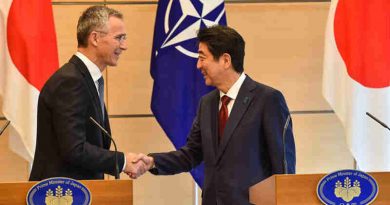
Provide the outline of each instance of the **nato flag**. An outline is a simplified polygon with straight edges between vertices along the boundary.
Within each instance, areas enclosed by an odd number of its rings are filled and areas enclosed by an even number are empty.
[[[224,4],[224,0],[159,0],[156,17],[151,62],[151,75],[154,80],[151,108],[158,122],[175,147],[177,149],[186,144],[187,136],[190,130],[195,115],[199,100],[203,95],[209,92],[212,88],[205,85],[202,75],[196,68],[198,43],[196,39],[197,31],[201,28],[207,27],[218,24],[226,25],[226,18]],[[201,165],[191,171],[192,175],[201,188],[203,185],[203,165]]]

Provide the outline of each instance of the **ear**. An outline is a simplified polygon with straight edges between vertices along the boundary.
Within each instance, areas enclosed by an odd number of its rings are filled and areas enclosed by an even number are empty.
[[[232,65],[231,58],[230,54],[226,53],[224,53],[223,55],[222,53],[221,59],[224,66],[224,68],[230,68]]]
[[[88,41],[89,41],[89,45],[95,46],[96,47],[98,43],[98,32],[94,31],[92,31],[89,36]]]

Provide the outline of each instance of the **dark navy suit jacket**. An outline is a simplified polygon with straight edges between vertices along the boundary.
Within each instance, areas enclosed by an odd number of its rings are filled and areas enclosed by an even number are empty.
[[[92,117],[110,131],[108,116],[106,111],[103,122],[103,116],[98,95],[94,82],[85,64],[78,57],[74,56],[67,63],[51,76],[44,86],[39,96],[38,109],[37,132],[36,150],[29,181],[36,181],[52,177],[68,177],[76,179],[104,179],[104,173],[114,175],[115,171],[115,167],[114,152],[109,150],[110,144],[110,140],[88,119]],[[123,167],[124,159],[123,153],[119,153],[118,156],[119,167]]]
[[[283,152],[282,133],[289,111],[284,98],[280,91],[254,81],[247,76],[240,89],[226,125],[221,143],[218,146],[217,139],[218,132],[219,90],[214,90],[202,98],[186,145],[177,151],[165,153],[154,153],[149,155],[154,156],[156,168],[151,170],[152,174],[166,175],[189,171],[203,161],[205,165],[205,175],[204,186],[202,190],[202,205],[249,205],[249,187],[275,174],[283,173]],[[286,156],[289,173],[295,173],[295,146],[291,122],[286,133],[285,143],[286,147]]]

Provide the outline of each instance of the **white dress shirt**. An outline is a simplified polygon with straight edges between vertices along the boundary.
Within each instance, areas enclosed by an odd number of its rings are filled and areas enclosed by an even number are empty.
[[[98,88],[98,81],[102,76],[102,74],[100,70],[96,64],[95,64],[90,60],[83,54],[79,52],[75,52],[77,53],[75,54],[86,66],[95,84],[96,89],[99,95],[100,95]]]
[[[75,54],[86,66],[89,72],[92,77],[93,80],[98,94],[100,95],[98,88],[98,81],[102,76],[102,74],[100,70],[96,64],[95,64],[90,60],[83,54],[80,52],[76,52],[76,54]],[[124,171],[126,164],[126,157],[124,157],[124,164],[122,170],[123,171]]]
[[[228,110],[228,115],[230,116],[231,111],[237,97],[239,91],[246,77],[245,73],[243,72],[238,79],[228,91],[226,94],[221,91],[220,92],[219,109],[220,109],[222,105],[221,100],[221,98],[225,95],[227,95],[231,99],[227,106]]]

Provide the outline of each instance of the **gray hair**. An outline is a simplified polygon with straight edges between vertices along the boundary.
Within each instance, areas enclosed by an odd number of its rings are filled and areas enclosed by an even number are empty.
[[[123,14],[116,10],[109,8],[105,6],[92,6],[85,10],[80,17],[78,21],[77,28],[77,35],[78,47],[87,47],[88,45],[88,37],[91,32],[96,29],[101,29],[105,27],[108,21],[109,17],[113,16],[119,18],[119,19],[123,19]]]

